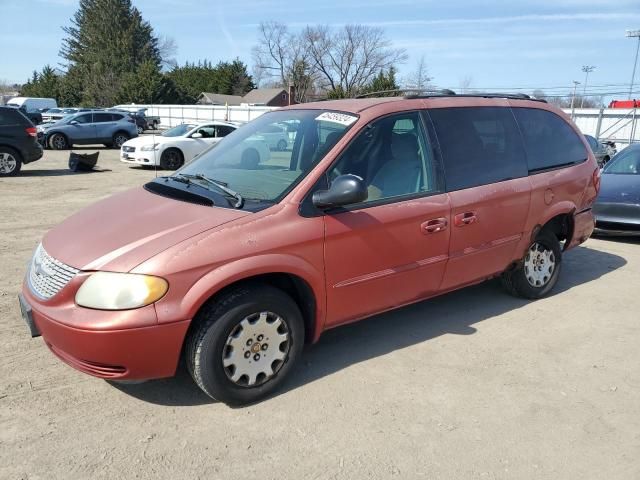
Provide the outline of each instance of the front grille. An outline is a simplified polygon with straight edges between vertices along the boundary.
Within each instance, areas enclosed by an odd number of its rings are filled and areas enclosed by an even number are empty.
[[[49,299],[58,293],[79,271],[55,259],[47,254],[41,244],[34,253],[28,273],[29,284],[33,293],[44,299]]]
[[[123,146],[122,149],[123,152],[129,152],[127,153],[135,152],[135,147],[131,146]]]

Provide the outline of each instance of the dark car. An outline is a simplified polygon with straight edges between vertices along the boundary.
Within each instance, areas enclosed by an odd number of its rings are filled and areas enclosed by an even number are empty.
[[[628,147],[616,155],[605,167],[602,172],[600,193],[593,210],[596,217],[596,232],[600,234],[619,235],[640,235],[640,143]]]
[[[35,161],[39,159],[43,156],[43,150],[37,140],[37,136],[36,128],[30,120],[22,114],[20,110],[12,107],[0,107],[0,176],[8,176],[15,175],[21,170],[21,165]]]
[[[610,149],[597,139],[590,135],[584,135],[589,145],[595,156],[598,163],[601,167],[608,163],[611,157],[610,153]]]
[[[47,146],[53,149],[61,150],[70,148],[73,144],[103,144],[109,147],[119,148],[128,140],[138,135],[134,119],[125,113],[93,111],[94,112],[82,112],[67,116],[60,120],[42,129],[42,142]]]

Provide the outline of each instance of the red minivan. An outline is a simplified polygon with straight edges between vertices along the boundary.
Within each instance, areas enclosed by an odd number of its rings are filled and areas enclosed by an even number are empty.
[[[196,383],[211,397],[236,406],[260,400],[280,385],[299,358],[304,344],[317,341],[324,330],[499,276],[510,293],[533,299],[547,295],[558,279],[562,252],[586,241],[595,226],[591,210],[599,188],[599,168],[581,133],[564,113],[549,104],[515,95],[442,95],[342,100],[297,105],[268,113],[242,127],[172,175],[158,178],[143,186],[108,198],[74,215],[48,233],[34,253],[20,296],[21,309],[33,336],[41,335],[53,353],[79,371],[110,380],[138,380],[173,376],[182,354]],[[264,134],[276,127],[286,132],[289,147],[279,152],[264,148]]]

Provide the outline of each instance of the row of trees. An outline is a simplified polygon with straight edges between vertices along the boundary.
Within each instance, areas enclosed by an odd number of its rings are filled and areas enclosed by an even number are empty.
[[[404,49],[394,48],[382,29],[363,25],[349,25],[334,29],[324,26],[309,26],[298,32],[290,31],[286,25],[276,22],[263,22],[259,28],[258,43],[253,50],[254,69],[253,76],[248,73],[246,65],[238,59],[213,65],[208,60],[178,65],[173,58],[176,48],[172,39],[157,37],[151,26],[129,0],[79,0],[79,7],[64,30],[66,34],[59,53],[65,64],[61,70],[48,65],[34,75],[22,86],[21,93],[25,96],[53,97],[62,105],[108,106],[120,103],[194,103],[202,91],[243,95],[257,86],[295,87],[295,101],[302,102],[319,97],[342,98],[374,91],[397,89],[396,67],[408,59]],[[423,57],[415,75],[406,82],[418,88],[427,88],[429,80]]]
[[[209,62],[189,63],[179,67],[171,57],[176,50],[172,39],[159,39],[148,22],[143,19],[140,11],[131,4],[131,0],[80,0],[79,7],[71,20],[71,25],[63,28],[65,34],[60,55],[66,62],[64,71],[57,70],[48,65],[31,77],[21,88],[22,95],[55,98],[60,105],[108,106],[120,103],[194,103],[201,92],[206,91],[241,95],[254,88],[253,81],[247,70],[247,66],[238,59],[213,65]]]

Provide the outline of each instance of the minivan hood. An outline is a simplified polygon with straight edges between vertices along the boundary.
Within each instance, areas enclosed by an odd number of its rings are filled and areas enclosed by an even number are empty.
[[[102,270],[127,272],[146,260],[166,249],[197,234],[250,214],[244,211],[197,205],[167,198],[148,192],[142,186],[138,188],[114,195],[78,212],[47,233],[43,240],[43,246],[49,255],[68,265],[81,270]]]

